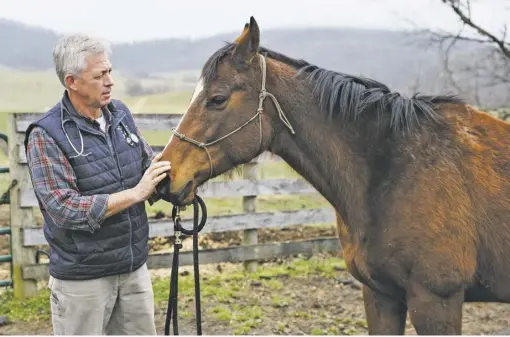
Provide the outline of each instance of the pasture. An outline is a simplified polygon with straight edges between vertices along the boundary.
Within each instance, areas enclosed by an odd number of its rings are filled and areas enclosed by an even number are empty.
[[[353,279],[345,269],[345,264],[339,251],[338,255],[321,254],[310,257],[298,256],[286,259],[276,259],[260,264],[254,273],[244,272],[242,264],[219,263],[201,266],[202,319],[204,334],[278,334],[284,335],[367,334],[366,323],[359,283]],[[26,300],[15,300],[10,291],[0,293],[0,315],[7,314],[12,323],[0,327],[0,334],[51,334],[51,314],[49,310],[49,295],[44,281],[39,284],[41,291],[36,297]],[[510,310],[506,304],[465,304],[463,314],[464,334],[488,334],[497,333],[510,325]],[[169,112],[184,112],[191,92],[176,92],[137,97],[120,97],[136,112],[158,113]],[[318,225],[312,223],[281,229],[268,229],[258,230],[258,243],[318,237],[335,235],[334,223]],[[191,267],[181,267],[179,281],[179,324],[181,334],[195,334],[193,276]],[[309,195],[261,196],[257,198],[257,211],[291,210],[326,207],[327,203],[323,198],[314,193]],[[13,104],[0,107],[0,130],[5,132],[7,124],[7,111],[41,111],[61,96],[58,82],[53,91],[37,93],[25,108]],[[158,333],[163,333],[164,322],[169,285],[169,268],[151,270],[156,300]],[[226,233],[214,233],[199,235],[200,248],[223,247],[240,244],[244,233],[234,231]],[[209,214],[216,215],[243,213],[242,198],[223,198],[219,199],[205,199]],[[283,162],[259,164],[258,178],[283,178],[300,177]],[[172,206],[163,201],[147,207],[150,217],[168,217]],[[172,247],[167,238],[158,237],[150,241],[153,252],[169,252]],[[150,144],[165,145],[170,133],[158,132],[143,133]],[[0,207],[0,226],[8,225],[8,204]],[[6,236],[0,238],[0,255],[8,253],[8,242]],[[0,175],[0,194],[7,188],[8,175]],[[0,264],[0,280],[8,277],[8,264]],[[7,166],[7,157],[0,151],[0,166]],[[408,319],[406,333],[415,334]],[[185,250],[191,250],[191,238],[185,241]],[[47,83],[48,77],[41,75],[40,83]],[[192,209],[184,210],[185,217],[191,215]],[[10,102],[19,102],[19,97]],[[240,178],[234,174],[232,179]]]
[[[280,259],[262,264],[255,273],[246,273],[239,264],[228,264],[206,265],[201,267],[202,318],[203,333],[210,335],[367,335],[360,285],[346,272],[343,260],[336,256],[318,255],[310,258],[298,257],[291,259]],[[8,314],[14,322],[0,328],[0,334],[17,335],[51,335],[51,313],[49,307],[49,292],[44,288],[38,296],[25,301],[15,300],[5,294],[0,297],[0,312]],[[509,312],[505,305],[489,304],[491,305],[467,304],[464,310],[464,334],[494,334],[509,326]],[[179,323],[180,333],[186,335],[195,334],[193,273],[191,267],[181,267],[179,279]],[[156,310],[156,319],[158,334],[163,334],[169,281],[169,269],[152,270]],[[265,239],[279,240],[279,233],[272,232]],[[405,334],[415,334],[408,320]],[[207,236],[201,236],[202,244]],[[221,239],[215,243],[225,244]]]

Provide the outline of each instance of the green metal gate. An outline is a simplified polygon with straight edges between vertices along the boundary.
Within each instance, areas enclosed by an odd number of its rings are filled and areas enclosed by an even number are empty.
[[[0,255],[0,263],[10,263],[10,270],[11,280],[0,280],[0,287],[5,287],[13,285],[12,278],[13,273],[12,256],[12,252],[11,237],[9,240],[9,255]],[[0,197],[0,205],[6,204],[10,204],[10,189],[16,184],[13,182],[6,192]],[[4,227],[0,229],[0,235],[9,235],[10,237],[11,231],[11,227]],[[0,139],[3,139],[8,144],[8,138],[6,134],[0,132]],[[0,173],[9,173],[9,167],[0,167]]]

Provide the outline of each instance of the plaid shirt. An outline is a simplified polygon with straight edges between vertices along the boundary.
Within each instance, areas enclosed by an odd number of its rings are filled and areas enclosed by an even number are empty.
[[[29,135],[27,147],[27,160],[35,193],[42,205],[57,225],[64,229],[88,231],[93,232],[99,228],[104,220],[109,196],[108,194],[99,194],[87,196],[81,195],[77,185],[77,179],[70,163],[53,139],[41,127],[35,127]],[[149,158],[153,158],[155,154],[152,149],[143,138],[137,128],[137,133]],[[148,200],[151,205],[160,198],[154,193]],[[108,129],[109,118],[106,118]]]

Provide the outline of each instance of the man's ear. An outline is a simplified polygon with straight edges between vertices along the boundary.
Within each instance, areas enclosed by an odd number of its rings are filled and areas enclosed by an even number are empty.
[[[244,29],[242,33],[235,41],[237,45],[233,55],[236,60],[243,63],[250,63],[251,61],[256,55],[258,53],[260,41],[260,33],[258,25],[253,16],[250,19],[249,24],[246,24]]]
[[[68,74],[67,74],[64,79],[66,86],[69,90],[73,90],[73,91],[77,90],[76,85],[76,81],[74,77],[72,75]]]

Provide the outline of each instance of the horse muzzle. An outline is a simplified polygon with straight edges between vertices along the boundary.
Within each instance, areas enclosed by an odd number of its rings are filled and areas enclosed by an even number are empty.
[[[179,191],[175,192],[170,192],[172,185],[171,180],[167,175],[156,187],[156,192],[160,198],[177,206],[183,206],[191,203],[194,199],[189,197],[192,195],[193,183],[194,182],[190,181],[182,187]]]
[[[168,175],[156,186],[156,191],[159,197],[164,200],[168,202],[174,203],[177,201],[176,200],[175,196],[170,193],[171,181]]]

